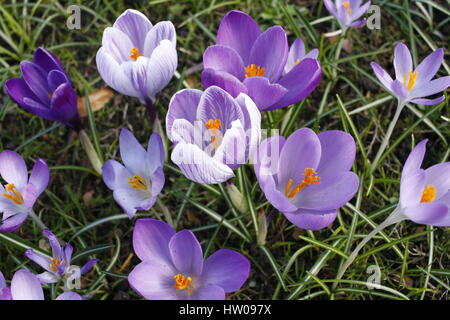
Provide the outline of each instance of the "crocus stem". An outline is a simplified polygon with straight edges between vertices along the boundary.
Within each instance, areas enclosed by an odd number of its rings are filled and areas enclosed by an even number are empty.
[[[171,215],[169,210],[168,209],[159,198],[156,201],[158,205],[161,209],[163,213],[164,217],[166,221],[170,226],[175,227],[174,222]]]
[[[334,62],[336,62],[339,58],[342,51],[343,46],[346,36],[347,30],[348,29],[344,28],[342,30],[342,35],[341,35],[339,40],[338,45],[335,52],[335,57]],[[336,78],[337,74],[337,65],[336,67],[333,71],[333,78]]]
[[[47,229],[49,229],[46,226],[42,221],[35,213],[32,209],[29,213],[29,215],[36,223],[42,230]]]
[[[371,173],[372,173],[376,170],[378,163],[389,143],[389,141],[402,110],[404,108],[405,104],[399,100],[395,114],[390,124],[379,149],[373,162],[372,161],[371,169]]]
[[[336,281],[333,286],[333,289],[335,289],[337,285],[339,280],[341,279],[345,272],[348,268],[353,262],[357,256],[359,252],[369,240],[370,240],[377,234],[381,231],[388,226],[399,222],[405,219],[398,206],[388,217],[363,239],[353,251],[345,262],[341,267],[336,278]]]
[[[90,162],[95,171],[100,175],[102,174],[102,162],[99,157],[89,137],[85,131],[81,130],[78,134],[82,145],[86,152]]]

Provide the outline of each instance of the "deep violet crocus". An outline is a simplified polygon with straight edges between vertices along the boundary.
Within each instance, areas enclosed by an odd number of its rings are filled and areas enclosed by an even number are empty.
[[[225,300],[225,294],[239,290],[247,279],[250,271],[250,264],[247,258],[235,251],[226,249],[220,249],[204,260],[201,246],[193,233],[187,230],[176,232],[166,223],[153,219],[138,219],[133,234],[133,249],[142,262],[133,269],[128,278],[131,287],[145,298],[153,300]]]
[[[30,176],[28,176],[28,171],[24,160],[16,151],[5,150],[0,153],[0,174],[6,183],[5,185],[0,184],[0,210],[3,214],[0,224],[0,232],[11,232],[19,228],[29,215],[38,223],[40,227],[45,227],[33,211],[33,206],[39,196],[47,187],[49,180],[49,167],[43,159],[37,159],[33,168]]]
[[[39,279],[28,270],[24,269],[19,269],[21,270],[16,271],[11,281],[11,286],[10,288],[6,286],[6,283],[1,272],[0,273],[0,300],[44,300],[44,293],[40,283]],[[82,300],[82,298],[79,294],[72,292],[68,291],[61,294],[55,300]],[[3,289],[3,295],[1,294]]]
[[[185,176],[192,181],[205,184],[219,184],[235,176],[233,170],[251,159],[260,140],[261,130],[261,115],[253,101],[246,95],[241,93],[237,98],[233,98],[230,94],[218,87],[213,86],[203,91],[191,89],[182,90],[172,97],[166,119],[167,136],[175,145],[171,157],[172,161],[177,164]]]
[[[102,169],[104,182],[113,192],[114,199],[122,208],[130,219],[134,216],[137,210],[149,210],[154,204],[165,183],[165,179],[163,167],[165,156],[162,140],[158,133],[153,133],[150,138],[146,151],[128,129],[122,129],[119,136],[120,152],[124,165],[114,160],[108,160],[104,165]]]
[[[22,61],[20,64],[22,78],[13,78],[6,81],[5,86],[6,91],[13,101],[26,111],[49,120],[60,122],[78,131],[81,129],[81,122],[77,107],[77,96],[67,75],[63,67],[57,57],[47,50],[43,48],[38,48],[34,54],[34,62]]]
[[[97,53],[96,60],[99,73],[105,82],[111,87],[122,94],[139,98],[141,102],[151,107],[158,93],[168,84],[177,68],[176,33],[173,24],[169,21],[160,22],[153,26],[146,16],[139,11],[128,9],[118,17],[113,26],[105,29],[102,40],[102,46]]]
[[[427,139],[419,142],[408,157],[405,163],[401,174],[399,203],[394,211],[380,224],[359,243],[339,272],[337,280],[341,279],[346,270],[354,260],[359,252],[370,239],[386,227],[404,220],[410,220],[417,223],[440,227],[450,227],[450,162],[440,163],[432,166],[426,169],[422,169],[421,166],[425,156]]]
[[[75,279],[87,272],[97,263],[98,259],[90,259],[85,265],[78,269],[71,265],[73,247],[67,242],[64,247],[60,245],[59,241],[53,233],[47,229],[44,229],[43,234],[49,241],[53,256],[49,257],[38,252],[32,249],[28,249],[25,254],[28,258],[46,270],[46,271],[36,276],[42,284],[55,283],[62,279],[70,277],[71,279]]]
[[[296,131],[287,139],[280,136],[271,137],[263,141],[259,147],[255,170],[260,186],[269,202],[277,209],[284,214],[289,221],[301,228],[311,230],[321,229],[331,224],[335,219],[339,208],[348,202],[355,194],[359,185],[359,179],[357,175],[350,171],[355,159],[356,147],[353,137],[342,131],[327,131],[316,135],[311,129],[304,128]]]
[[[310,55],[304,55],[304,49],[300,48],[303,44],[299,38],[289,50],[286,33],[281,26],[274,26],[263,32],[255,21],[248,14],[234,10],[228,13],[223,17],[218,30],[216,44],[207,48],[203,56],[204,70],[202,74],[202,87],[218,86],[229,92],[233,97],[237,97],[240,93],[244,93],[251,97],[261,111],[271,110],[284,107],[298,102],[308,96],[318,85],[322,75],[321,66],[317,59],[316,50]]]
[[[366,19],[360,19],[369,8],[372,3],[369,1],[361,6],[362,0],[351,0],[347,1],[337,0],[333,3],[333,0],[324,0],[325,7],[326,7],[330,14],[334,16],[341,26],[342,29],[362,27],[366,23]]]
[[[381,67],[376,63],[372,61],[371,65],[375,74],[386,90],[395,96],[398,101],[397,109],[375,158],[372,164],[372,171],[374,171],[383,153],[386,148],[402,110],[407,103],[411,103],[423,105],[434,105],[443,102],[445,99],[444,95],[433,99],[425,98],[432,95],[440,93],[445,90],[450,86],[450,76],[447,76],[432,80],[437,73],[443,61],[444,53],[444,49],[438,49],[428,55],[414,70],[411,54],[407,46],[402,43],[398,43],[395,48],[394,58],[395,80]]]

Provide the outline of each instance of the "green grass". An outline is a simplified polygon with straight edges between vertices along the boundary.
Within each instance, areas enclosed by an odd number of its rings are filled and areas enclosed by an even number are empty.
[[[249,205],[242,213],[232,206],[221,187],[195,184],[186,179],[169,159],[165,167],[166,183],[158,204],[148,212],[138,215],[164,219],[163,210],[168,210],[178,229],[188,228],[194,231],[207,255],[220,248],[235,249],[248,257],[253,265],[251,274],[243,289],[228,296],[235,299],[449,299],[450,273],[450,229],[426,227],[407,221],[388,228],[367,244],[333,292],[332,287],[339,267],[356,243],[387,217],[398,200],[399,180],[402,166],[413,145],[425,137],[430,139],[425,166],[449,160],[450,110],[448,99],[437,107],[408,106],[403,112],[385,156],[373,175],[369,174],[370,162],[374,157],[395,110],[395,101],[379,85],[369,65],[372,60],[391,70],[394,43],[402,40],[412,49],[414,60],[419,61],[434,49],[444,47],[448,54],[450,27],[450,1],[372,1],[381,6],[381,30],[357,29],[347,34],[352,52],[343,51],[336,60],[337,41],[331,42],[323,34],[339,29],[320,1],[213,1],[209,0],[153,1],[70,1],[82,6],[82,30],[66,29],[66,1],[10,1],[0,3],[0,83],[2,87],[8,78],[19,76],[19,61],[31,58],[34,50],[42,45],[60,57],[80,96],[106,86],[96,70],[95,55],[101,44],[102,32],[126,9],[132,7],[146,14],[152,22],[171,19],[177,28],[180,79],[175,78],[159,96],[157,110],[160,119],[164,119],[171,96],[186,85],[200,89],[202,53],[214,40],[221,17],[230,9],[240,9],[250,14],[264,29],[275,24],[283,26],[290,34],[290,42],[298,35],[305,41],[308,49],[319,47],[324,74],[321,83],[312,95],[297,105],[265,113],[263,119],[263,128],[281,128],[286,137],[296,129],[307,126],[317,131],[333,129],[345,130],[356,138],[358,150],[354,171],[361,177],[361,187],[354,199],[340,210],[338,218],[329,228],[314,232],[297,229],[268,203],[256,182],[252,166],[245,165],[231,182],[245,195]],[[130,239],[134,223],[127,218],[116,204],[101,178],[95,175],[75,134],[63,127],[24,112],[2,93],[0,116],[0,149],[18,150],[30,167],[35,158],[44,158],[52,168],[50,186],[35,206],[36,211],[59,238],[75,246],[78,263],[84,263],[89,255],[101,259],[96,268],[83,279],[81,293],[92,294],[94,299],[139,299],[138,295],[129,288],[126,277],[138,260],[134,256],[129,265],[124,265],[132,250]],[[110,103],[84,122],[91,137],[95,137],[104,159],[118,159],[118,135],[120,128],[127,127],[144,145],[153,129],[144,108],[136,99],[116,94]],[[24,249],[29,246],[38,247],[42,236],[37,226],[30,219],[15,234],[0,234],[0,269],[9,280],[16,269],[25,267],[37,272],[42,271],[24,257]],[[382,290],[368,290],[365,282],[370,275],[366,273],[367,266],[376,264],[382,269]],[[268,226],[266,238],[255,234],[258,216],[274,216]],[[450,68],[446,65],[440,69],[439,76],[449,75]]]

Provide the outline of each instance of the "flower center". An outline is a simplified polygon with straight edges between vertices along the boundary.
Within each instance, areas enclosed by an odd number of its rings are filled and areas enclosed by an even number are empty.
[[[432,202],[435,200],[436,196],[436,188],[435,186],[430,184],[425,189],[422,194],[421,202]]]
[[[188,290],[192,289],[192,281],[193,281],[191,277],[186,277],[180,274],[179,274],[175,276],[174,277],[175,281],[175,285],[174,285],[177,290]]]
[[[56,259],[50,258],[50,259],[52,263],[49,265],[51,269],[53,272],[57,272],[58,267],[61,263],[61,261]]]
[[[134,60],[135,61],[139,58],[137,57],[144,56],[143,54],[139,54],[139,50],[138,48],[134,48],[130,51],[131,55],[130,58]]]
[[[5,188],[7,192],[8,193],[3,193],[3,196],[13,201],[15,204],[20,205],[24,203],[24,199],[20,192],[15,188],[14,184],[7,184]]]
[[[317,174],[315,170],[311,168],[305,168],[304,173],[304,179],[303,179],[301,184],[298,185],[291,191],[293,180],[289,178],[287,185],[286,184],[285,194],[288,198],[292,198],[296,196],[303,188],[311,184],[319,184],[320,182],[320,178]]]
[[[418,72],[412,73],[413,72],[408,72],[408,75],[405,74],[404,76],[403,83],[408,89],[408,91],[411,91],[414,87],[416,83],[418,74]],[[409,82],[408,80],[409,78]]]
[[[344,1],[343,4],[346,9],[346,10],[349,16],[352,12],[352,10],[350,8],[350,3],[348,1]]]
[[[297,59],[295,62],[296,66],[297,65],[301,62],[301,59]]]
[[[128,183],[130,184],[132,188],[136,190],[140,189],[144,190],[148,190],[148,185],[145,179],[140,176],[136,175],[134,175],[131,179],[130,177]]]
[[[211,134],[212,135],[211,140],[212,143],[214,148],[216,149],[218,148],[220,143],[219,138],[220,138],[219,135],[220,131],[219,130],[221,126],[221,121],[218,119],[209,119],[205,124],[206,128],[207,127]]]
[[[249,64],[245,69],[246,73],[245,77],[262,76],[264,76],[265,72],[265,68],[259,66],[254,64]]]

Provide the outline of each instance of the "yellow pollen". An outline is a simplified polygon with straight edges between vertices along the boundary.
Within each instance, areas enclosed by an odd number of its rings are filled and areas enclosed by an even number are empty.
[[[425,189],[422,194],[421,202],[432,202],[435,200],[436,196],[436,187],[430,184]]]
[[[15,188],[14,184],[7,184],[5,188],[5,190],[11,193],[3,193],[2,195],[7,198],[13,201],[15,204],[20,205],[24,203],[24,199],[20,192]]]
[[[131,178],[130,177],[128,183],[130,184],[132,188],[136,190],[140,189],[144,190],[148,190],[148,185],[145,179],[137,175],[136,175]]]
[[[49,100],[50,99],[53,97],[54,93],[49,93],[48,96]]]
[[[219,134],[219,130],[221,126],[221,122],[220,119],[209,119],[205,124],[205,125],[211,133],[212,137],[211,136],[211,141],[213,144],[213,146],[216,150],[219,146],[219,143],[218,138]]]
[[[295,62],[296,66],[297,65],[301,62],[301,59],[297,59]]]
[[[258,66],[254,64],[249,64],[245,69],[246,73],[245,77],[262,76],[264,76],[265,72],[265,68]]]
[[[188,289],[186,290],[192,289],[192,281],[193,281],[191,277],[186,277],[180,274],[179,274],[175,276],[174,277],[175,281],[175,285],[174,285],[177,290],[183,290]]]
[[[293,181],[292,179],[289,179],[287,185],[286,184],[285,194],[288,198],[292,198],[296,196],[303,188],[311,184],[319,184],[320,182],[320,178],[317,174],[315,170],[311,168],[305,168],[304,173],[304,179],[303,179],[301,184],[297,185],[291,192],[291,188]]]
[[[139,50],[138,48],[134,48],[130,51],[131,55],[130,58],[134,60],[135,61],[139,58],[137,57],[144,56],[143,54],[139,54]]]
[[[56,272],[58,267],[61,263],[61,261],[56,259],[51,258],[52,263],[49,265],[52,271],[55,272]]]
[[[408,91],[411,91],[414,87],[416,83],[418,74],[418,72],[412,73],[413,72],[408,72],[408,75],[404,74],[403,84],[408,87]],[[408,77],[409,75],[409,80],[408,82]]]
[[[346,10],[349,15],[353,12],[352,11],[350,8],[350,3],[348,1],[344,1],[343,4],[346,9]]]

